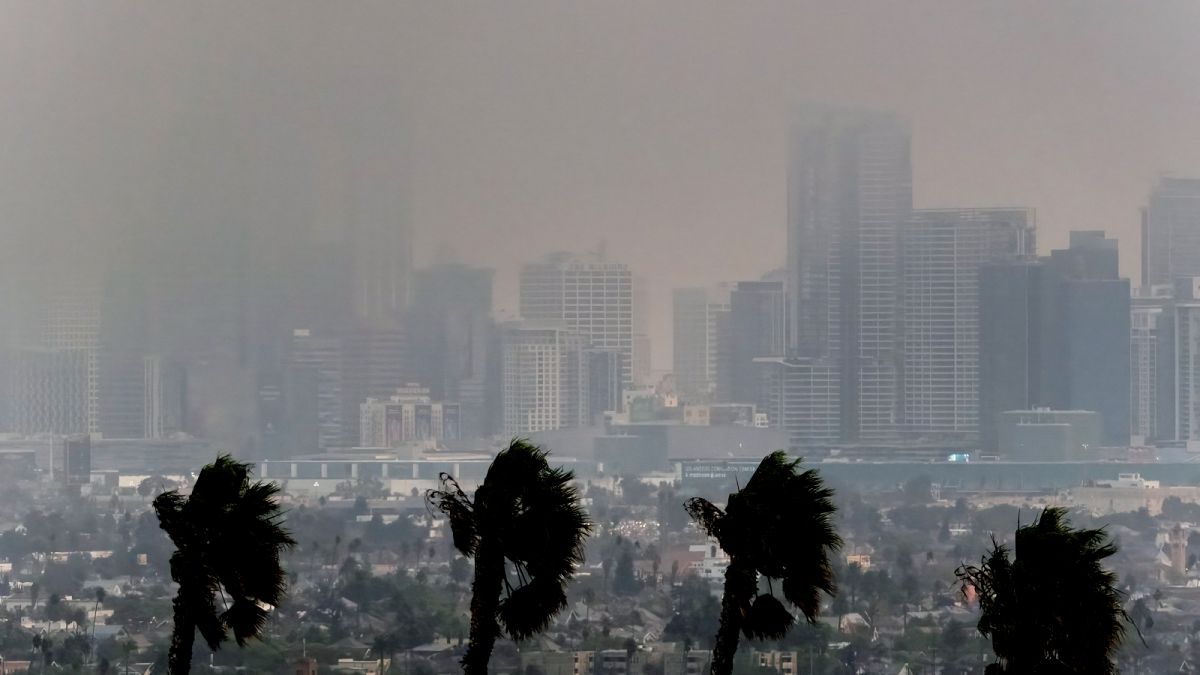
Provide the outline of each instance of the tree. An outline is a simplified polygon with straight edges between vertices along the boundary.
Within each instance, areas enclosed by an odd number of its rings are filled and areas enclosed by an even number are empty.
[[[721,605],[720,622],[713,650],[711,672],[715,675],[731,675],[740,632],[751,638],[782,638],[793,623],[793,616],[774,595],[772,579],[780,579],[783,597],[798,608],[810,623],[819,615],[822,592],[831,595],[836,591],[830,557],[842,545],[832,523],[835,512],[831,490],[825,486],[816,470],[798,471],[799,460],[789,460],[784,452],[776,452],[764,458],[743,489],[729,496],[724,512],[706,500],[694,497],[685,504],[686,511],[709,535],[715,538],[730,558]],[[767,576],[770,592],[758,594],[759,574]]]
[[[613,592],[618,595],[636,595],[642,590],[642,583],[634,576],[633,561],[633,556],[626,545],[618,554],[613,576]]]
[[[92,626],[92,636],[93,642],[95,637],[96,620],[99,606],[104,601],[106,594],[103,588],[97,587],[95,590],[95,602],[93,611]]]
[[[502,630],[515,640],[524,640],[545,629],[552,617],[568,604],[564,588],[584,559],[584,541],[592,527],[572,483],[573,473],[548,464],[545,450],[518,438],[497,455],[472,500],[449,474],[441,474],[442,489],[428,492],[427,502],[449,518],[454,547],[474,561],[469,642],[462,660],[465,675],[485,675],[494,644]],[[516,578],[509,577],[510,565]]]
[[[1116,674],[1113,659],[1130,619],[1122,607],[1123,594],[1117,587],[1117,578],[1102,562],[1118,551],[1103,529],[1072,529],[1063,508],[1047,508],[1033,523],[1017,528],[1011,556],[1007,547],[994,542],[991,551],[983,557],[979,566],[962,566],[955,572],[964,590],[974,588],[980,603],[979,633],[991,639],[998,662],[988,667],[988,674],[1041,673]]]
[[[210,648],[216,651],[231,631],[239,647],[263,632],[270,609],[282,602],[286,588],[286,577],[280,563],[280,553],[296,544],[280,521],[282,514],[275,497],[279,491],[277,484],[249,480],[250,466],[223,455],[202,469],[188,497],[173,490],[162,493],[152,503],[161,526],[177,548],[170,558],[171,578],[180,585],[173,603],[174,627],[168,658],[170,675],[185,675],[189,672],[194,638],[197,629]],[[224,612],[217,606],[217,593],[222,595]]]

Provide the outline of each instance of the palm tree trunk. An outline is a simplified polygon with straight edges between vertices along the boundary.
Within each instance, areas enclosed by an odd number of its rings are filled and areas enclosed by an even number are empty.
[[[195,630],[195,622],[190,616],[182,595],[182,587],[173,600],[173,612],[174,626],[168,654],[168,669],[169,675],[189,675],[190,669]]]
[[[464,675],[487,675],[488,664],[499,630],[496,617],[501,589],[505,573],[503,556],[485,541],[481,541],[475,555],[475,571],[472,586],[471,614],[468,646],[461,662],[464,669]]]
[[[719,628],[714,643],[711,665],[711,675],[732,675],[734,656],[738,647],[744,608],[749,606],[757,590],[757,574],[753,568],[733,557],[725,573],[725,585],[722,599]]]

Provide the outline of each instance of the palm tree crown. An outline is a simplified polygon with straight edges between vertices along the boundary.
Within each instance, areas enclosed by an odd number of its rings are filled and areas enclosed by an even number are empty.
[[[296,544],[280,522],[282,513],[276,499],[279,486],[261,481],[250,483],[250,466],[223,455],[202,469],[188,497],[174,490],[160,494],[153,503],[160,525],[177,547],[170,560],[171,576],[180,586],[173,604],[175,625],[169,656],[169,672],[178,675],[189,672],[194,631],[198,630],[210,648],[217,650],[230,631],[239,646],[260,635],[265,626],[269,611],[283,599],[287,581],[279,559],[281,551]],[[218,593],[224,599],[218,607]]]
[[[782,596],[799,609],[808,621],[814,623],[820,611],[821,593],[832,595],[836,590],[830,557],[842,545],[833,525],[834,506],[831,492],[815,470],[798,471],[799,460],[791,460],[781,451],[765,457],[743,489],[730,495],[724,511],[706,500],[697,497],[686,502],[685,509],[704,531],[715,538],[730,558],[722,604],[720,628],[714,646],[712,669],[713,675],[726,675],[731,671],[740,631],[752,639],[784,637],[794,618],[772,592],[758,594],[758,575],[781,581]]]
[[[592,526],[571,483],[574,473],[548,465],[545,451],[523,440],[515,440],[497,455],[472,499],[450,475],[442,474],[442,489],[428,492],[428,503],[448,517],[455,547],[465,556],[475,558],[475,576],[472,586],[470,642],[462,663],[468,675],[485,672],[492,647],[501,630],[515,640],[526,639],[545,629],[554,615],[566,606],[565,587],[584,558],[584,541]]]
[[[1118,551],[1103,529],[1072,529],[1063,508],[1046,508],[1032,524],[1017,528],[1012,559],[1007,548],[994,542],[992,550],[983,557],[979,566],[962,566],[956,573],[965,591],[973,587],[982,608],[977,630],[991,639],[998,663],[989,667],[988,673],[1088,673],[1097,674],[1116,673],[1112,659],[1125,633],[1128,617],[1122,606],[1124,594],[1118,589],[1116,576],[1103,566],[1103,561]]]

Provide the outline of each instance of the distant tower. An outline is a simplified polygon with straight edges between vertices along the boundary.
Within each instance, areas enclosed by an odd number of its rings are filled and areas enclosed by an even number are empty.
[[[834,372],[838,378],[841,435],[847,440],[879,440],[895,436],[899,419],[900,259],[900,236],[912,208],[910,137],[906,122],[892,114],[813,107],[801,111],[794,121],[789,152],[788,201],[788,240],[789,356],[824,361],[813,364],[819,372]]]
[[[523,265],[520,274],[520,316],[526,320],[562,322],[566,329],[579,334],[593,348],[617,351],[621,359],[621,383],[626,388],[632,384],[633,319],[633,276],[627,265],[609,261],[596,255],[553,254],[542,261]]]
[[[673,296],[673,360],[678,392],[685,402],[712,402],[724,400],[728,383],[727,373],[730,323],[730,284],[719,284],[708,288],[691,288],[675,289]]]
[[[516,435],[557,429],[582,427],[588,424],[591,404],[586,353],[586,339],[580,334],[567,329],[562,322],[541,322],[530,321],[505,324],[501,329],[503,410],[502,425],[504,435]]]
[[[1180,277],[1200,276],[1200,179],[1163,177],[1154,187],[1143,215],[1143,285],[1170,284]]]

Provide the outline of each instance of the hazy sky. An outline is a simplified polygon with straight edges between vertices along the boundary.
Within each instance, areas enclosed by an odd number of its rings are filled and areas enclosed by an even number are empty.
[[[447,244],[464,260],[497,267],[500,305],[515,307],[515,266],[548,250],[591,248],[603,237],[613,258],[626,260],[651,283],[656,366],[668,366],[671,286],[756,277],[782,261],[785,235],[785,140],[790,105],[803,99],[895,109],[912,119],[916,206],[1028,205],[1037,208],[1041,252],[1064,243],[1068,229],[1104,228],[1121,240],[1123,270],[1137,279],[1138,209],[1157,173],[1200,174],[1200,2],[931,2],[729,3],[707,2],[288,2],[10,3],[0,8],[0,218],[8,251],[33,251],[38,261],[63,247],[103,258],[158,229],[220,234],[220,223],[249,219],[274,232],[329,228],[345,210],[343,184],[354,170],[373,173],[373,184],[395,187],[417,237],[418,261]]]

